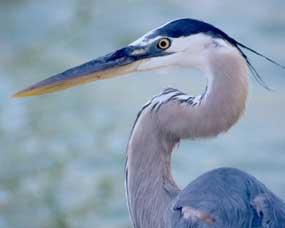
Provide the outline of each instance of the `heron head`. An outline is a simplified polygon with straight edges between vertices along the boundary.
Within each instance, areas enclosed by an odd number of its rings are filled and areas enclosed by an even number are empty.
[[[235,40],[217,28],[207,23],[197,20],[185,18],[172,21],[153,30],[143,36],[139,39],[127,46],[104,56],[70,69],[51,77],[37,83],[13,95],[13,97],[22,97],[39,95],[57,91],[82,84],[97,80],[111,78],[117,76],[139,71],[147,71],[172,66],[186,67],[204,69],[207,67],[207,55],[219,47],[232,47],[237,48],[250,66],[251,65],[246,56],[241,50],[240,47],[246,48],[254,52],[253,50],[248,48]],[[256,52],[256,54],[262,55]]]
[[[156,29],[151,31],[130,45],[139,46],[152,47],[153,50],[159,50],[160,54],[150,58],[143,59],[136,69],[140,71],[150,70],[173,66],[192,68],[203,70],[207,69],[208,65],[208,58],[209,54],[213,54],[217,51],[228,48],[236,48],[230,37],[220,30],[210,24],[197,20],[184,18],[170,22]]]

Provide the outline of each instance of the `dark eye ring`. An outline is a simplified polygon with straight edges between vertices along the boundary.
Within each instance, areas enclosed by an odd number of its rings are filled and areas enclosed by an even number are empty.
[[[162,38],[158,41],[157,46],[158,48],[164,50],[168,49],[171,45],[171,43],[170,39],[166,38]]]

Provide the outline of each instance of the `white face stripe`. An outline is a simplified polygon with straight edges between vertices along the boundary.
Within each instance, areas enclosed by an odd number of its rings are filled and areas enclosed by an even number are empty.
[[[188,36],[183,36],[178,38],[166,37],[169,38],[172,42],[171,47],[165,51],[168,52],[173,52],[184,51],[188,49],[189,48],[189,44],[191,44],[191,48],[203,45],[206,46],[212,44],[217,46],[226,47],[230,45],[229,43],[222,39],[218,38],[214,38],[208,35],[201,33],[200,33]],[[164,38],[163,36],[158,36],[151,38],[146,38],[156,30],[152,30],[152,31],[148,33],[131,43],[129,46],[145,46],[150,44],[159,39]]]
[[[142,71],[158,69],[166,67],[178,65],[182,66],[189,65],[188,62],[192,60],[198,59],[200,62],[201,55],[203,55],[203,49],[213,41],[210,36],[202,34],[193,35],[186,37],[174,38],[170,38],[172,42],[170,48],[167,49],[166,52],[175,53],[170,55],[165,56],[146,59],[137,67],[137,71]],[[191,63],[191,67],[197,63]]]
[[[192,35],[183,37],[175,38],[171,38],[172,42],[171,47],[165,51],[170,52],[178,52],[190,50],[190,51],[199,50],[205,49],[211,46],[227,47],[231,45],[230,44],[222,39],[218,38],[214,38],[206,34],[200,33]]]
[[[156,40],[162,37],[160,36],[159,36],[149,39],[145,37],[149,36],[150,33],[149,33],[145,35],[136,40],[129,45],[130,46],[145,46],[152,43]]]
[[[149,58],[142,60],[142,63],[138,65],[137,70],[140,71],[144,71],[158,69],[175,66],[186,67],[198,69],[203,70],[203,71],[207,69],[208,61],[207,63],[208,54],[212,52],[221,48],[232,48],[231,44],[224,40],[219,38],[214,38],[209,35],[201,33],[183,37],[175,38],[168,37],[171,41],[171,46],[164,52],[174,53],[169,55],[159,57]],[[159,38],[156,37],[144,43],[150,43]]]
[[[194,35],[193,35],[185,37],[181,37],[172,39],[172,43],[169,49],[166,50],[169,52],[177,52],[186,51],[189,49],[195,49],[199,48],[200,49],[207,44],[208,44],[211,42],[211,38],[209,36],[202,34],[196,34]]]

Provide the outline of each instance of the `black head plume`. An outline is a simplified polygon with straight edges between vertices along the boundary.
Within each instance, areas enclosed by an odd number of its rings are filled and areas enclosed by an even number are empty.
[[[241,53],[242,55],[245,59],[247,63],[252,74],[257,82],[266,89],[269,90],[271,90],[272,89],[268,87],[258,72],[249,60],[249,59],[245,53],[240,49],[243,48],[261,57],[275,65],[280,67],[284,69],[285,69],[285,66],[284,66],[280,64],[274,60],[258,52],[239,42],[235,41],[236,43],[236,45],[235,45]]]

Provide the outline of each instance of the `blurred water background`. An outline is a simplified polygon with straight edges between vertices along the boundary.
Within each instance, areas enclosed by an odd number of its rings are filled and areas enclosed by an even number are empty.
[[[199,72],[180,70],[167,74],[153,73],[145,73],[107,80],[49,95],[25,99],[10,99],[9,95],[34,82],[126,45],[149,30],[169,20],[181,17],[199,18],[214,24],[245,44],[285,64],[285,1],[281,0],[262,1],[258,0],[242,0],[238,1],[214,0],[185,1],[181,0],[123,0],[119,1],[101,0],[64,0],[60,1],[16,0],[0,0],[0,217],[0,228],[88,228],[92,227],[115,228],[130,227],[124,191],[124,173],[125,151],[131,127],[137,112],[146,101],[165,87],[171,86],[192,94],[198,94],[205,87],[205,80]],[[247,110],[240,123],[224,135],[212,140],[191,142],[183,142],[174,157],[174,174],[180,186],[184,186],[203,172],[217,167],[226,166],[238,167],[254,175],[262,181],[272,190],[285,199],[285,71],[253,55],[248,54],[265,80],[276,91],[268,92],[251,79],[251,91]]]

